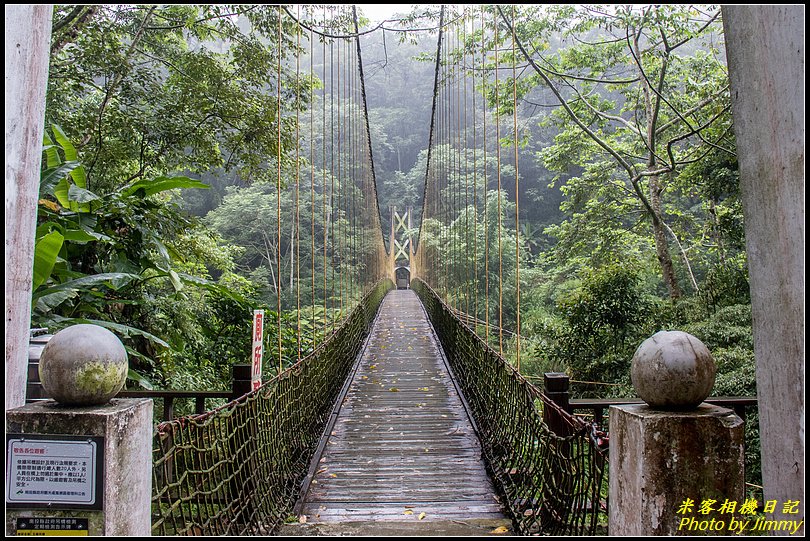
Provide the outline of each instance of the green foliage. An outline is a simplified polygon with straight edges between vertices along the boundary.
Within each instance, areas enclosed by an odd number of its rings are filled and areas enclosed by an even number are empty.
[[[76,10],[74,6],[55,6],[54,13],[46,120],[70,129],[60,135],[80,143],[87,167],[73,176],[78,188],[92,187],[98,192],[115,188],[135,178],[154,178],[166,172],[181,170],[198,173],[217,167],[240,172],[242,178],[263,178],[273,173],[278,155],[289,164],[288,150],[295,145],[289,112],[305,107],[312,82],[309,77],[296,77],[288,62],[298,51],[296,40],[297,25],[284,14],[279,37],[278,18],[283,11],[277,6],[196,5],[135,6],[93,5]],[[281,91],[273,68],[281,62]],[[279,150],[278,122],[283,123]],[[86,185],[76,177],[84,173]],[[282,119],[277,118],[280,107]]]
[[[67,325],[84,322],[95,323],[111,329],[123,339],[132,363],[131,379],[142,386],[150,386],[153,380],[163,386],[173,384],[165,377],[186,349],[184,332],[197,324],[217,336],[204,346],[222,362],[231,362],[231,352],[215,346],[233,339],[237,307],[249,314],[247,302],[239,293],[210,279],[205,264],[218,264],[224,270],[233,266],[226,248],[219,248],[217,239],[193,220],[182,214],[168,194],[174,189],[206,187],[197,181],[184,177],[159,177],[151,181],[142,179],[101,196],[84,189],[77,191],[75,171],[81,170],[75,150],[61,135],[45,147],[46,157],[42,177],[37,234],[32,302],[32,324],[55,331]],[[208,297],[215,299],[212,311],[198,309]],[[210,239],[207,246],[198,239]]]
[[[584,272],[579,286],[558,298],[554,317],[547,317],[537,327],[536,331],[542,339],[537,349],[537,356],[556,366],[565,366],[574,379],[615,383],[626,382],[629,372],[629,363],[652,307],[641,287],[639,272],[619,265],[611,265],[602,268],[589,270]]]
[[[582,288],[573,295],[559,300],[558,307],[574,331],[583,337],[588,337],[600,343],[613,342],[614,346],[622,342],[629,329],[640,322],[644,316],[642,297],[638,287],[638,275],[632,271],[620,266],[612,266],[589,272],[584,278]]]

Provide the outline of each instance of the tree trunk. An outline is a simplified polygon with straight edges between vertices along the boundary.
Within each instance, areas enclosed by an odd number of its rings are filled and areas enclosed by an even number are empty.
[[[762,458],[763,500],[780,502],[766,519],[777,521],[803,519],[805,515],[805,418],[805,335],[806,331],[805,300],[805,15],[803,6],[723,6],[722,13],[726,39],[734,128],[737,140],[753,318],[753,336]],[[803,521],[795,534],[803,536]]]
[[[659,181],[659,177],[656,175],[650,177],[650,203],[654,213],[652,217],[652,224],[658,261],[661,268],[662,277],[669,293],[670,299],[674,300],[680,298],[682,294],[677,278],[675,274],[674,267],[668,244],[666,229],[662,221],[661,204],[661,195],[662,189]]]
[[[49,6],[13,5],[7,4],[5,10],[5,71],[6,75],[5,96],[6,109],[5,124],[5,387],[5,410],[25,405],[32,284],[37,207],[44,124],[45,97],[48,77],[48,52],[53,8]]]
[[[661,270],[663,280],[669,293],[670,299],[674,300],[682,296],[674,270],[674,266],[668,245],[666,228],[663,219],[661,197],[663,190],[660,177],[656,174],[649,177],[650,208],[652,212],[652,224],[657,256]],[[647,128],[646,145],[649,150],[647,162],[647,172],[654,171],[656,167],[656,129],[659,116],[660,98],[658,93],[654,93],[650,81],[646,76],[641,64],[643,56],[639,44],[639,34],[634,32],[633,48],[638,62],[639,74],[641,79],[645,102]],[[661,84],[666,68],[666,59],[662,59],[661,74]]]

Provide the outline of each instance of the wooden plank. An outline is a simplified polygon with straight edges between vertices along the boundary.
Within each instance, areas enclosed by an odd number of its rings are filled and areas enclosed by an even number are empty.
[[[445,366],[439,346],[416,295],[410,289],[390,292],[385,299],[336,420],[324,447],[301,511],[312,522],[400,520],[413,514],[425,513],[422,520],[473,519],[505,519],[482,460],[480,444]]]

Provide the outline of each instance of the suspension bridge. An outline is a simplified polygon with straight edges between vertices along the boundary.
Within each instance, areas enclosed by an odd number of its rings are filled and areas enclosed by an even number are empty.
[[[607,439],[599,425],[572,414],[573,406],[531,383],[520,374],[520,241],[520,222],[516,63],[520,46],[508,9],[482,10],[448,22],[441,16],[436,50],[434,91],[419,233],[412,237],[403,217],[392,210],[391,229],[386,243],[378,200],[358,22],[352,10],[341,14],[354,22],[354,33],[305,23],[298,14],[279,6],[279,48],[282,24],[298,23],[297,46],[302,51],[321,47],[323,89],[319,95],[296,96],[295,114],[282,117],[281,65],[276,66],[278,110],[277,311],[282,313],[281,228],[289,224],[294,252],[309,238],[311,258],[295,257],[287,293],[297,304],[298,356],[285,360],[281,342],[285,323],[278,317],[278,374],[219,408],[159,423],[153,437],[152,532],[157,535],[241,535],[393,532],[582,535],[605,534]],[[326,316],[311,354],[303,355],[302,306],[318,299]],[[282,166],[294,179],[295,206],[281,210]],[[299,145],[282,155],[282,122],[294,126]],[[488,49],[483,36],[507,32],[506,45]],[[303,69],[296,64],[296,84],[315,73],[313,64]],[[514,310],[514,330],[505,330],[505,306]],[[301,264],[310,264],[310,281],[300,280]],[[482,95],[492,95],[495,103],[490,112]],[[505,263],[505,252],[514,253],[511,266]]]
[[[606,454],[597,441],[597,429],[559,408],[519,374],[519,352],[514,366],[504,359],[503,314],[504,251],[508,245],[520,261],[519,243],[504,234],[506,219],[519,231],[517,200],[512,218],[500,210],[508,204],[502,164],[513,164],[510,192],[518,197],[517,140],[502,156],[501,141],[509,123],[516,138],[516,116],[490,119],[476,85],[500,95],[507,90],[499,71],[506,69],[515,81],[514,42],[510,66],[499,65],[498,50],[487,51],[483,41],[461,56],[453,54],[478,29],[498,30],[503,24],[484,10],[448,24],[442,11],[437,43],[429,152],[419,236],[411,238],[411,214],[391,209],[391,231],[386,246],[378,204],[358,26],[348,35],[302,23],[299,14],[279,8],[279,18],[299,21],[310,55],[320,46],[324,87],[320,96],[310,95],[308,112],[294,114],[295,132],[313,143],[295,149],[296,158],[309,158],[310,169],[295,168],[295,207],[290,217],[300,251],[300,232],[310,230],[310,281],[290,281],[298,306],[322,293],[324,313],[335,307],[347,317],[325,322],[325,339],[312,354],[283,371],[280,337],[278,349],[279,374],[255,390],[218,409],[160,424],[154,441],[153,528],[154,534],[230,534],[370,532],[381,525],[389,530],[478,534],[496,532],[584,534],[604,525],[603,476]],[[497,223],[478,224],[487,207],[497,208]],[[281,168],[279,164],[278,239],[282,236]],[[436,237],[427,229],[430,222],[448,226]],[[312,62],[308,71],[296,65],[296,78],[314,75]],[[471,329],[460,317],[482,318]],[[553,431],[543,419],[552,413],[557,421]],[[497,290],[498,311],[488,305]],[[319,214],[330,227],[315,226]],[[449,236],[452,224],[463,232]],[[481,66],[480,74],[466,66]]]

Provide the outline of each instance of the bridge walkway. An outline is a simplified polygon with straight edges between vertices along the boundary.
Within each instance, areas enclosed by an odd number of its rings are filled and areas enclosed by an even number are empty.
[[[301,508],[299,528],[283,528],[282,534],[339,534],[375,531],[380,534],[414,531],[426,534],[465,535],[503,531],[510,523],[503,513],[481,457],[480,444],[445,364],[442,352],[418,297],[410,290],[391,291],[384,300],[368,341],[317,464]],[[370,523],[378,523],[377,529],[370,529]]]

